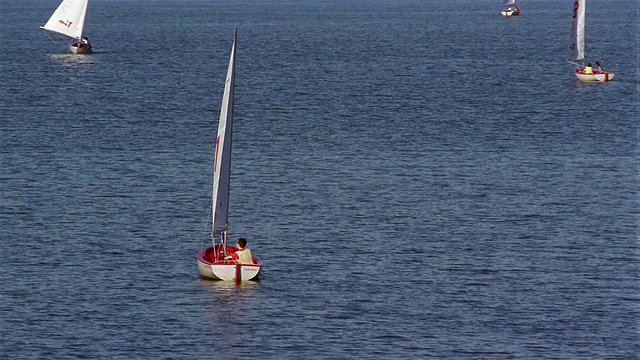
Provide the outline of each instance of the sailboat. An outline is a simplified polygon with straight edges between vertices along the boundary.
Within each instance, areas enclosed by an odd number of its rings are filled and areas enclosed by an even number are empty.
[[[612,80],[615,74],[611,72],[598,71],[594,71],[590,74],[585,72],[584,67],[583,69],[585,54],[584,55],[585,41],[584,37],[585,33],[585,0],[575,0],[573,8],[572,19],[570,33],[570,38],[568,50],[568,61],[579,67],[574,70],[574,73],[579,80],[587,82],[594,81],[606,82]]]
[[[42,29],[61,34],[77,40],[70,47],[71,52],[75,54],[84,54],[91,53],[93,49],[87,37],[82,37],[88,4],[88,0],[63,0],[55,11],[45,25],[41,26]]]
[[[224,90],[218,128],[214,166],[212,202],[212,218],[211,245],[202,248],[196,255],[198,268],[202,277],[219,280],[239,281],[257,279],[263,263],[260,258],[252,254],[250,263],[242,263],[231,259],[227,260],[228,256],[237,250],[232,246],[227,244],[228,232],[229,191],[230,183],[232,125],[233,121],[233,114],[237,29],[234,37]]]
[[[515,4],[515,0],[503,0],[503,4],[502,8],[501,15],[509,17],[511,16],[515,16],[519,15],[520,10],[518,8]]]

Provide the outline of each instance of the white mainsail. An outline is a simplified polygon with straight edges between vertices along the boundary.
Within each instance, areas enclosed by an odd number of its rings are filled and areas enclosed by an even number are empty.
[[[223,95],[217,136],[214,169],[212,208],[212,228],[214,235],[219,231],[226,231],[228,223],[229,193],[230,179],[231,155],[231,143],[233,116],[236,48],[237,36],[237,32],[235,33]]]
[[[574,62],[580,62],[584,61],[584,50],[585,16],[585,0],[574,0],[572,19],[570,33],[570,38],[568,50],[568,60]]]
[[[512,6],[515,4],[515,0],[503,0],[503,7]]]
[[[40,28],[67,36],[72,38],[79,39],[82,37],[83,30],[88,4],[88,0],[63,0],[46,24]]]

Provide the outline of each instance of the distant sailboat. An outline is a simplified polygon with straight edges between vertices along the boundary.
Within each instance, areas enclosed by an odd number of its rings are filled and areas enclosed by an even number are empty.
[[[58,33],[71,38],[76,39],[76,42],[70,45],[71,52],[77,54],[86,54],[92,52],[93,49],[87,37],[82,37],[88,4],[88,0],[63,0],[44,26],[40,28],[53,32]]]
[[[587,82],[594,81],[606,82],[612,80],[615,74],[611,72],[597,71],[590,68],[592,67],[583,68],[585,56],[584,49],[585,51],[585,4],[586,0],[575,0],[573,8],[568,51],[568,61],[579,67],[573,71],[574,73],[579,80]]]
[[[503,4],[502,8],[501,15],[509,17],[510,16],[515,16],[519,15],[520,10],[518,8],[515,4],[515,0],[503,0]]]
[[[256,256],[252,254],[251,263],[242,263],[238,261],[224,259],[235,251],[234,247],[227,244],[229,199],[231,160],[231,147],[233,116],[236,50],[237,38],[237,30],[234,37],[223,96],[219,121],[215,155],[212,203],[212,230],[211,234],[212,244],[201,249],[196,256],[199,271],[202,277],[218,280],[233,280],[238,281],[256,279],[262,266],[262,261]],[[221,240],[217,244],[216,240]]]

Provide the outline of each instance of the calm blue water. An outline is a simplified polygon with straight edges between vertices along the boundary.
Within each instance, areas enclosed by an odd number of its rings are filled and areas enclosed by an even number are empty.
[[[500,1],[355,0],[351,1],[212,1],[92,0],[86,30],[96,50],[91,56],[67,55],[67,41],[39,30],[58,4],[56,0],[24,0],[0,5],[0,358],[174,359],[178,358],[337,359],[637,359],[640,352],[640,260],[638,202],[639,136],[638,1],[591,0],[587,9],[587,57],[617,74],[610,84],[578,84],[564,59],[572,1],[521,1],[522,16],[509,19],[499,16]],[[233,236],[244,236],[266,263],[259,283],[229,284],[200,280],[194,258],[207,229],[215,133],[225,73],[235,25],[239,35],[230,220]]]

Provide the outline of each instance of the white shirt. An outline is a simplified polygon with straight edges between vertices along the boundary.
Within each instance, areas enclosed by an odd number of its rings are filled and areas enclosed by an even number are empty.
[[[237,254],[238,258],[238,262],[241,264],[253,264],[253,262],[251,252],[249,249],[245,248],[245,249],[238,251],[234,252]]]

